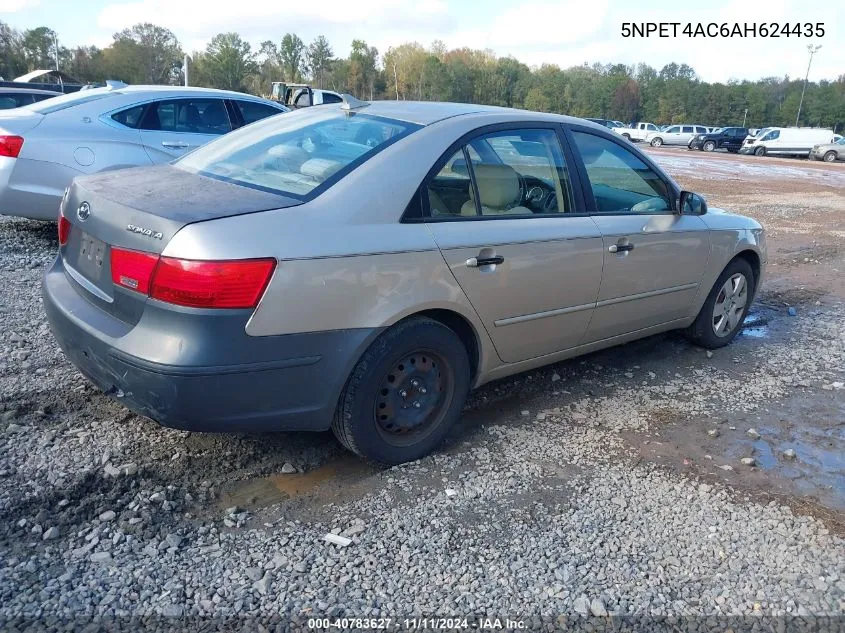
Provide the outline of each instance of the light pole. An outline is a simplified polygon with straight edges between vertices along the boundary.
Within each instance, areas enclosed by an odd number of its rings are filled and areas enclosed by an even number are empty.
[[[746,107],[744,111],[743,126],[741,127],[745,128],[748,109]]]
[[[803,100],[808,80],[809,72],[813,57],[822,47],[821,45],[816,46],[808,45],[807,49],[810,55],[804,84],[802,90],[801,98],[799,104],[798,113],[797,113],[795,126],[798,127]]]
[[[54,31],[55,58],[56,70],[57,71],[59,71],[59,49],[57,37],[57,35]]]

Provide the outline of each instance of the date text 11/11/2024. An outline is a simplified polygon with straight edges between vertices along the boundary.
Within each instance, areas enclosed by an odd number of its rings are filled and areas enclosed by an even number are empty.
[[[309,618],[307,624],[309,629],[315,630],[348,629],[369,630],[479,630],[524,630],[526,626],[525,622],[517,619],[481,617],[477,618],[438,618],[434,617],[422,618],[395,619],[389,618]]]
[[[666,38],[688,37],[693,38],[729,38],[733,37],[746,38],[760,37],[767,38],[795,37],[800,38],[822,38],[825,33],[824,23],[779,23],[775,22],[751,23],[713,23],[651,22],[624,22],[621,26],[621,35],[625,38],[651,37]]]

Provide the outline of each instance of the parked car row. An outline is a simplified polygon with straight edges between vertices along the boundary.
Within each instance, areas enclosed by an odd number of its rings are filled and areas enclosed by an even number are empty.
[[[762,128],[730,127],[712,128],[708,126],[688,124],[665,125],[659,128],[654,124],[646,122],[635,123],[628,126],[615,126],[603,119],[587,119],[605,125],[632,142],[644,141],[655,147],[666,145],[686,146],[690,149],[697,149],[707,152],[723,149],[731,153],[753,154],[757,156],[772,155],[802,156],[829,162],[845,159],[843,149],[842,136],[828,129],[818,128],[772,127]]]
[[[219,136],[265,117],[289,111],[284,105],[242,93],[200,88],[160,86],[129,86],[114,82],[109,86],[61,95],[0,112],[0,213],[42,220],[56,220],[59,201],[75,176],[128,167],[166,163]]]

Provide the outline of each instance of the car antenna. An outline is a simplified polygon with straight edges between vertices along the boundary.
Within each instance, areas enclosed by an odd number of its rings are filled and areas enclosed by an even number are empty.
[[[343,93],[342,98],[343,102],[340,109],[347,111],[355,110],[363,108],[368,106],[371,104],[369,102],[360,100],[349,94]]]

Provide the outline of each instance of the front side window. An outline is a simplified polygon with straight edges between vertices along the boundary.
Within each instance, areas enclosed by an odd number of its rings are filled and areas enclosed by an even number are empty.
[[[666,133],[672,134],[677,133],[681,130],[678,126],[672,126],[667,129],[666,128]]]
[[[337,95],[329,93],[323,93],[322,98],[322,104],[341,103],[343,98]]]
[[[759,140],[761,141],[770,141],[779,138],[779,130],[771,130],[764,136]]]
[[[173,164],[185,170],[249,187],[285,194],[304,197],[333,182],[383,148],[418,129],[419,125],[358,113],[349,114],[336,108],[306,108],[280,117],[271,117],[259,123],[241,128],[195,150]]]
[[[671,211],[669,190],[666,183],[658,174],[633,153],[627,149],[607,139],[587,133],[574,132],[575,143],[583,159],[590,183],[598,212],[607,213],[659,213]]]
[[[155,102],[147,108],[140,126],[143,130],[183,133],[190,133],[220,135],[231,131],[231,125],[222,99],[180,99]]]
[[[654,131],[659,131],[657,127],[653,124],[649,124],[645,127],[647,127],[647,130]]]
[[[548,129],[526,129],[490,133],[473,139],[463,148],[451,156],[442,169],[428,184],[429,202],[432,216],[526,216],[563,213],[573,211],[571,184],[557,133]]]

